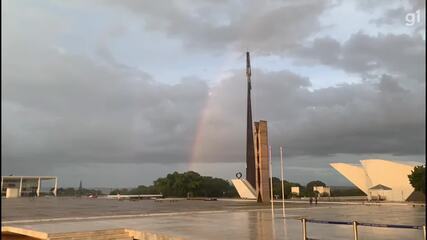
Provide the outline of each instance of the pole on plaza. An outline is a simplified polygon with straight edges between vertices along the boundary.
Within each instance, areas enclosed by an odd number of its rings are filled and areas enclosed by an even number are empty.
[[[424,240],[426,240],[426,225],[423,225],[423,230]]]
[[[304,218],[301,219],[302,223],[302,234],[303,238],[301,239],[306,240],[308,239],[307,236],[306,221],[306,219]]]
[[[357,222],[355,221],[353,221],[353,228],[354,240],[358,240],[358,233]]]
[[[273,179],[272,168],[272,161],[271,150],[271,146],[269,146],[269,162],[270,168],[269,166],[270,170],[269,172],[270,176],[270,190],[271,206],[272,214],[274,214],[274,210],[273,195],[273,184],[272,177]]]
[[[282,198],[282,210],[283,218],[285,218],[285,205],[284,188],[284,172],[283,155],[283,149],[284,148],[280,147],[280,151],[281,165],[281,182]]]

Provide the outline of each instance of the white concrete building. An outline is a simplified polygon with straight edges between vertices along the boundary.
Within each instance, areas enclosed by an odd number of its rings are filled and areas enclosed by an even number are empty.
[[[42,192],[42,181],[54,181],[52,189],[46,193],[52,194],[56,197],[58,184],[57,177],[53,176],[1,176],[1,196],[11,197],[32,196],[37,195],[35,196],[40,196]],[[17,194],[14,193],[17,192]]]
[[[291,194],[296,196],[300,196],[300,187],[298,186],[294,186],[296,187],[291,187]]]
[[[319,195],[319,196],[323,196],[325,195],[330,196],[331,192],[330,194],[330,187],[318,186],[313,186],[313,192],[317,191]]]
[[[414,168],[416,166],[423,165],[422,163],[412,162],[402,162],[378,159],[369,159],[365,160],[361,160],[361,165],[342,163],[331,163],[330,165],[366,194],[369,200],[405,201],[414,191],[414,189],[410,184],[408,176]]]

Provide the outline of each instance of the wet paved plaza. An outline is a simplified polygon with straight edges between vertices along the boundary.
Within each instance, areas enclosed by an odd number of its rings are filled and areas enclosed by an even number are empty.
[[[124,201],[97,199],[68,199],[12,199],[2,200],[2,219],[3,225],[11,225],[46,232],[60,232],[94,230],[113,228],[127,228],[137,230],[155,232],[192,239],[301,239],[301,223],[298,218],[303,217],[322,220],[349,221],[396,224],[421,225],[425,223],[425,207],[419,206],[381,206],[320,204],[316,206],[309,206],[305,204],[286,204],[286,219],[282,219],[282,212],[277,203],[273,216],[269,205],[259,205],[252,202],[212,201],[198,201],[156,202],[151,200],[137,201]],[[367,227],[360,226],[359,231],[359,239],[423,239],[423,234],[421,230]],[[352,226],[307,223],[308,237],[319,239],[352,239]],[[40,222],[36,219],[48,218],[83,217],[98,216],[98,218],[62,221]],[[121,218],[110,218],[106,216],[129,214],[129,216]],[[33,219],[32,222],[17,223],[19,219]],[[29,205],[29,200],[34,203]]]
[[[60,197],[43,197],[41,198],[25,198],[7,199],[3,198],[1,203],[2,211],[2,220],[42,219],[51,218],[76,217],[108,216],[115,215],[163,213],[170,213],[194,211],[228,210],[270,208],[270,204],[258,204],[252,201],[212,201],[190,200],[164,201],[142,200],[132,201],[126,200],[106,199],[100,198],[96,199],[86,198]],[[309,204],[288,204],[287,207],[302,207]]]

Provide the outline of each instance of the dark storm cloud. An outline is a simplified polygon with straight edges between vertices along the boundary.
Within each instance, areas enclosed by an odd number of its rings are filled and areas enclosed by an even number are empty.
[[[327,1],[304,0],[304,1],[273,2],[255,1],[205,1],[187,2],[165,1],[161,2],[149,1],[111,1],[112,5],[124,7],[144,20],[145,29],[162,32],[169,36],[179,39],[188,47],[192,48],[197,47],[204,50],[209,49],[222,50],[231,47],[241,50],[249,49],[267,54],[295,47],[300,41],[321,29],[318,18],[323,11],[333,4]]]
[[[339,68],[340,69],[363,76],[370,75],[374,75],[380,72],[397,75],[408,80],[416,80],[423,84],[425,77],[425,41],[421,36],[402,34],[398,35],[392,34],[380,34],[376,36],[372,36],[359,32],[351,36],[348,40],[341,44],[335,39],[328,37],[315,39],[310,46],[297,50],[296,54],[300,56],[302,60],[310,64],[318,63]]]
[[[110,163],[127,165],[149,163],[174,164],[187,162],[191,159],[197,162],[244,162],[246,84],[243,69],[233,71],[213,86],[208,86],[207,81],[194,77],[181,79],[175,84],[166,84],[167,79],[155,79],[151,73],[118,62],[109,48],[109,38],[117,38],[127,30],[115,26],[95,44],[93,56],[87,53],[73,52],[57,45],[60,33],[70,34],[68,18],[49,15],[42,9],[17,9],[6,12],[7,24],[2,23],[2,68],[2,87],[3,152],[2,165],[9,170],[42,168],[84,164],[110,167]],[[316,38],[302,48],[307,38],[321,29],[318,17],[330,6],[324,1],[303,1],[266,4],[255,1],[250,4],[237,1],[207,1],[191,4],[183,2],[119,1],[108,5],[125,7],[143,19],[146,30],[156,31],[180,40],[188,47],[196,47],[201,51],[212,55],[219,49],[231,47],[235,50],[250,48],[258,53],[273,53],[280,57],[285,49],[292,53],[289,57],[301,64],[324,65],[359,77],[364,81],[312,90],[313,79],[292,71],[292,65],[276,72],[253,68],[253,98],[254,120],[268,119],[271,145],[276,149],[278,145],[285,145],[289,156],[304,159],[310,167],[324,166],[329,156],[340,153],[355,156],[370,154],[424,155],[425,133],[425,40],[417,35],[394,34],[370,35],[361,32],[353,34],[347,41],[339,42],[332,37]],[[87,44],[84,39],[72,39],[75,44]]]
[[[149,74],[135,68],[117,63],[108,48],[107,40],[98,43],[98,49],[96,53],[104,61],[79,54],[74,54],[57,46],[59,33],[68,32],[69,19],[53,14],[48,14],[39,8],[22,9],[13,6],[7,14],[8,20],[2,24],[4,36],[2,43],[2,112],[3,162],[6,169],[14,171],[21,169],[54,167],[63,164],[145,162],[163,163],[187,161],[194,138],[195,126],[208,92],[207,82],[196,78],[185,78],[175,84],[167,84],[156,81]],[[113,26],[112,30],[106,33],[115,37],[124,30]],[[19,15],[23,11],[28,15]]]
[[[39,64],[24,61],[18,66],[6,64],[6,71],[3,76],[5,89],[3,105],[6,158],[37,163],[90,162],[145,162],[164,163],[185,162],[189,160],[202,108],[206,106],[208,111],[203,124],[203,134],[199,140],[201,145],[196,161],[234,162],[243,159],[244,144],[245,82],[242,71],[235,71],[232,76],[224,79],[213,89],[207,106],[208,86],[198,79],[187,79],[176,85],[161,84],[151,79],[149,75],[139,72],[131,72],[96,64],[90,60],[79,57],[59,55],[52,52],[49,60]],[[273,147],[282,144],[287,146],[289,155],[311,155],[315,156],[342,153],[424,154],[424,147],[419,143],[424,141],[425,119],[421,110],[425,93],[422,89],[408,90],[401,87],[398,81],[387,75],[383,75],[379,83],[346,84],[325,89],[309,90],[311,84],[309,79],[288,71],[266,72],[255,69],[253,73],[254,114],[256,119],[268,119],[270,126],[270,140]],[[48,65],[51,70],[39,75],[35,72],[19,71],[27,64],[34,69],[42,69]],[[6,162],[13,165],[15,161]]]
[[[187,161],[192,143],[196,124],[207,94],[208,88],[205,82],[198,79],[184,79],[179,83],[173,85],[163,84],[155,81],[146,73],[114,66],[98,64],[91,60],[80,56],[66,55],[47,50],[44,54],[44,62],[29,58],[22,58],[19,65],[13,64],[14,58],[9,59],[3,63],[4,70],[2,74],[4,91],[2,105],[4,119],[3,130],[6,165],[10,166],[24,161],[31,165],[73,162],[74,164],[92,162],[152,162],[161,163]],[[17,56],[9,52],[13,57]]]
[[[343,84],[339,86],[309,91],[310,81],[306,78],[299,76],[288,71],[272,72],[266,72],[255,70],[253,74],[254,114],[256,120],[265,119],[269,121],[270,143],[276,148],[281,145],[285,145],[289,156],[303,155],[320,156],[340,153],[355,154],[393,154],[398,155],[415,154],[424,154],[425,131],[425,117],[423,112],[425,92],[422,88],[410,90],[404,89],[397,80],[384,74],[378,83],[368,82],[353,84]],[[216,109],[221,109],[211,115],[208,119],[214,119],[229,116],[220,124],[211,123],[207,128],[212,131],[206,135],[209,146],[203,155],[205,159],[211,157],[212,161],[224,160],[243,159],[243,155],[235,158],[235,155],[225,156],[227,152],[244,152],[244,139],[235,137],[244,133],[243,123],[239,126],[237,121],[244,122],[244,81],[242,81],[242,73],[237,73],[233,77],[224,80],[211,101]],[[220,134],[214,129],[223,128]],[[239,112],[240,118],[232,118]]]

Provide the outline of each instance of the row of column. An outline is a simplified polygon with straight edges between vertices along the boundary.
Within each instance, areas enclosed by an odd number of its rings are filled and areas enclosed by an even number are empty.
[[[37,188],[36,192],[37,196],[40,196],[41,184],[41,178],[37,178]],[[19,181],[18,196],[20,197],[22,192],[23,178],[21,177]],[[54,189],[52,192],[54,195],[55,197],[57,194],[57,179],[55,176],[55,180]],[[3,184],[4,180],[2,176],[1,178],[1,190],[3,193]]]

